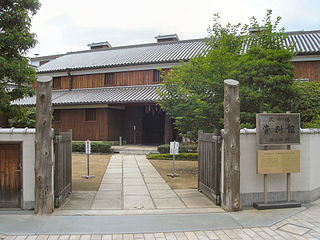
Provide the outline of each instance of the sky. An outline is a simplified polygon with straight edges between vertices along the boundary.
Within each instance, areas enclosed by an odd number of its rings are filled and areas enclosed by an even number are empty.
[[[246,24],[253,15],[261,21],[266,14],[266,9],[272,9],[274,18],[282,16],[281,25],[286,31],[313,30],[320,30],[320,0],[314,0],[157,0],[40,0],[41,8],[33,18],[31,31],[37,34],[38,44],[27,53],[28,57],[33,57],[37,54],[43,56],[90,49],[86,44],[107,41],[113,46],[131,45],[156,42],[155,36],[176,33],[180,40],[208,37],[208,28],[212,25],[213,15],[219,12],[222,24],[230,23],[234,24],[239,23]]]

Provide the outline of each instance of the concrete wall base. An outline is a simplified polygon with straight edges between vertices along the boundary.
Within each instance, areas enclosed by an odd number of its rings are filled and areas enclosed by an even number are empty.
[[[35,202],[33,201],[23,201],[22,204],[22,209],[25,210],[33,210],[34,208]]]
[[[320,187],[310,191],[295,191],[291,192],[291,199],[294,201],[298,201],[304,203],[308,203],[316,200],[320,198]],[[254,202],[263,202],[264,200],[264,194],[263,192],[259,192],[257,193],[241,193],[240,196],[242,207],[250,207],[252,206]],[[285,192],[268,192],[268,201],[285,201],[287,198],[287,193]]]

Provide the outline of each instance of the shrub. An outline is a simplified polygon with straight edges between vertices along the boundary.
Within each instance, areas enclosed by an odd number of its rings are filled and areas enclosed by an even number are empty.
[[[182,160],[193,161],[197,161],[198,159],[198,153],[181,153],[177,155],[175,155],[175,160]],[[168,153],[164,154],[151,154],[147,156],[147,159],[166,160],[171,160],[173,159],[173,155],[171,155]]]
[[[112,151],[110,151],[112,144],[108,142],[91,142],[91,152],[96,153],[109,153]],[[85,142],[83,141],[75,141],[73,142],[72,143],[72,151],[75,152],[85,152]]]
[[[179,148],[179,153],[197,153],[197,147],[199,147],[195,144],[190,144],[186,145],[180,145]],[[158,146],[158,151],[161,155],[162,154],[170,153],[170,146],[169,144],[166,144]]]
[[[294,109],[295,112],[299,112],[301,115],[301,120],[302,128],[319,128],[320,126],[319,116],[320,114],[320,82],[296,82],[295,85],[298,90],[298,94],[295,100],[295,104]]]

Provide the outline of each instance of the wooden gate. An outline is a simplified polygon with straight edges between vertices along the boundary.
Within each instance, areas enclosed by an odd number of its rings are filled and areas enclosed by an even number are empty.
[[[61,203],[72,190],[72,133],[70,129],[69,132],[65,132],[55,131],[54,140],[55,167],[54,170],[54,202],[56,208],[60,207]]]
[[[1,143],[0,146],[0,208],[20,208],[21,206],[22,169],[22,155],[21,157],[22,152],[20,143]]]
[[[198,153],[198,190],[202,192],[211,199],[215,201],[217,205],[221,205],[220,192],[221,165],[221,137],[216,134],[212,133],[203,133],[203,131],[199,131],[198,136],[198,144],[199,148]]]

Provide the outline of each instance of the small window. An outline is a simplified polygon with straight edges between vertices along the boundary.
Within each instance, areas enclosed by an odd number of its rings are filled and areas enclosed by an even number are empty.
[[[115,81],[115,73],[106,73],[105,76],[105,86],[109,86],[114,85]]]
[[[160,82],[162,79],[161,74],[159,70],[153,70],[153,82]]]
[[[96,109],[86,109],[86,121],[95,121],[96,119]]]
[[[53,89],[61,89],[61,77],[54,77],[53,80]]]
[[[56,109],[54,109],[53,116],[53,120],[56,121],[60,121],[60,110]]]

